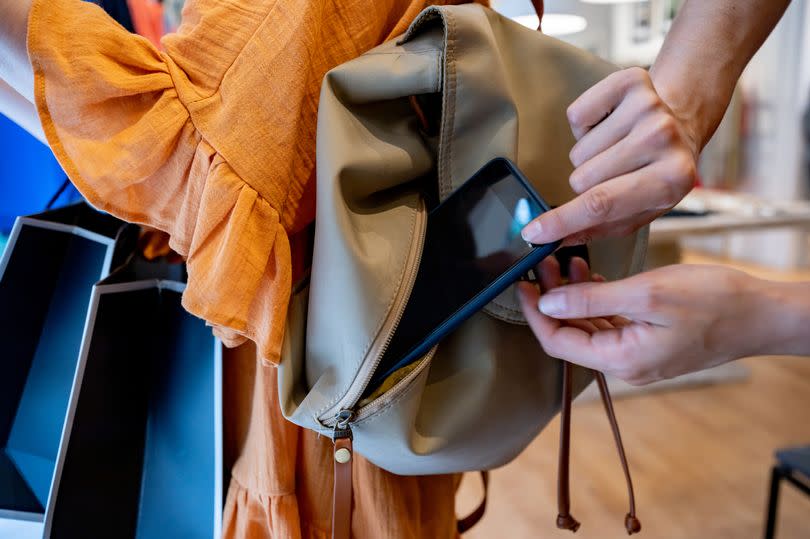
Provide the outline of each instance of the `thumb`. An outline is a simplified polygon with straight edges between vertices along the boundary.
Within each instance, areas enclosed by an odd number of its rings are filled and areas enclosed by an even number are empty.
[[[563,286],[553,289],[542,296],[539,302],[539,309],[545,315],[560,319],[603,317],[622,315],[633,319],[654,322],[660,317],[645,308],[649,303],[644,287],[633,276],[627,279],[611,282],[597,282],[581,283]]]

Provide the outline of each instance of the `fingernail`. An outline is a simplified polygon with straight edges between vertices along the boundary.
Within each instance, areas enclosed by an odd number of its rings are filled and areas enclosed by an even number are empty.
[[[543,229],[541,224],[539,220],[534,220],[527,225],[522,229],[521,234],[522,238],[526,241],[534,243],[539,243],[538,239],[539,239]]]
[[[566,306],[566,299],[564,295],[565,294],[550,292],[540,298],[539,305],[539,310],[544,314],[551,316],[556,316],[564,314]]]

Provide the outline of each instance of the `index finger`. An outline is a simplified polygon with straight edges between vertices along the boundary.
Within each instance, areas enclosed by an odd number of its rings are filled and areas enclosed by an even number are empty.
[[[657,163],[607,181],[595,186],[564,204],[543,213],[526,225],[521,233],[525,240],[537,244],[545,244],[572,236],[580,232],[614,223],[636,220],[643,225],[645,216],[658,215],[653,210],[664,210],[675,205],[678,195],[666,181],[650,181],[649,178],[660,177],[663,173],[661,169],[667,164]]]
[[[576,140],[580,139],[605,118],[617,107],[631,87],[644,82],[648,76],[642,68],[631,68],[612,73],[586,91],[567,108],[567,116]]]

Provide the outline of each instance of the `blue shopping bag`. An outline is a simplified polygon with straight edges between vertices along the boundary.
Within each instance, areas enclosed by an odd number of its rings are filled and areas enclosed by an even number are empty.
[[[81,539],[91,537],[158,539],[169,537],[211,539],[220,537],[224,478],[222,454],[221,345],[204,321],[187,313],[180,304],[186,276],[183,264],[150,263],[136,258],[93,288],[92,300],[71,401],[59,459],[53,495],[45,521],[45,534],[52,539]]]
[[[4,346],[0,359],[0,537],[9,521],[27,521],[42,522],[51,492],[62,433],[77,365],[93,284],[108,275],[112,268],[123,264],[135,249],[139,228],[92,209],[83,203],[16,220],[0,264],[0,337]]]

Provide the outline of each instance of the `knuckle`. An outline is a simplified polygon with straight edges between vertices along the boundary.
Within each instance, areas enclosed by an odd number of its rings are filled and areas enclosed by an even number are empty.
[[[637,99],[637,101],[640,105],[642,112],[649,112],[661,109],[662,102],[658,94],[652,88],[644,88]]]
[[[659,192],[660,199],[654,209],[659,210],[668,210],[677,204],[683,196],[682,191],[678,182],[671,179],[665,179],[662,183],[660,193]]]
[[[631,84],[639,82],[641,78],[638,67],[637,66],[633,66],[625,69],[621,70],[620,75],[625,83]]]
[[[697,174],[697,166],[694,160],[685,153],[672,159],[664,171],[661,176],[661,186],[660,199],[656,209],[666,209],[670,208],[676,204],[689,192],[696,182]]]
[[[636,360],[625,357],[623,358],[618,358],[612,363],[614,364],[612,375],[634,386],[643,385],[649,382],[649,378],[644,365]]]
[[[598,187],[592,189],[585,194],[584,204],[589,217],[596,219],[604,219],[610,214],[613,202],[609,194],[604,188]]]
[[[662,285],[658,283],[651,283],[643,286],[641,292],[641,306],[645,311],[650,312],[659,311],[665,302],[666,295],[666,291]]]
[[[653,141],[659,145],[668,145],[677,139],[679,134],[677,122],[670,114],[662,112],[655,121],[652,132]]]
[[[685,152],[680,152],[677,156],[673,158],[672,169],[672,173],[669,179],[678,189],[675,195],[685,195],[695,182],[697,174],[697,166],[695,161],[689,153]]]
[[[575,245],[583,245],[591,243],[593,239],[593,235],[589,232],[582,232],[577,235],[575,241]]]
[[[734,291],[737,293],[741,293],[748,288],[747,282],[749,277],[744,273],[740,271],[734,271],[732,272],[723,272],[722,278],[726,288]]]
[[[565,302],[568,307],[567,311],[569,317],[574,317],[578,318],[586,316],[590,304],[590,300],[586,292],[582,290],[578,290],[575,292],[565,291]]]
[[[540,343],[543,350],[547,355],[556,358],[561,359],[560,356],[562,355],[559,346],[551,340],[545,340]]]
[[[631,86],[643,86],[652,88],[651,81],[647,70],[637,66],[626,68],[623,72],[625,74],[627,83]]]
[[[585,315],[589,315],[592,311],[592,309],[595,303],[593,295],[590,290],[586,288],[582,290],[579,300],[581,309],[580,313],[581,312]]]
[[[543,229],[548,228],[552,232],[556,234],[560,233],[566,229],[566,224],[564,220],[561,216],[559,211],[552,210],[546,213],[544,217],[545,221],[543,224]]]
[[[646,385],[654,381],[644,374],[634,372],[624,379],[625,382],[633,386],[638,387]]]
[[[610,371],[610,375],[624,381],[628,381],[634,378],[637,374],[635,366],[625,359],[621,358],[616,358],[618,359],[612,362],[612,366]]]
[[[569,183],[574,192],[578,194],[582,194],[586,189],[588,179],[587,171],[581,167],[577,167],[571,174],[569,178]]]
[[[580,232],[570,235],[564,242],[564,246],[572,246],[588,244],[593,240],[593,235],[589,230],[584,232]]]
[[[620,237],[624,237],[629,236],[635,233],[643,226],[642,223],[634,223],[632,224],[627,224],[620,227],[616,230],[616,235]]]
[[[581,155],[583,151],[582,150],[580,144],[576,144],[569,153],[569,158],[570,162],[575,166],[573,167],[579,167],[582,163],[583,160]]]
[[[575,102],[568,106],[566,110],[566,115],[570,125],[573,128],[577,128],[582,127],[581,124],[582,124],[581,117],[582,115],[580,110],[579,101],[575,101]]]

